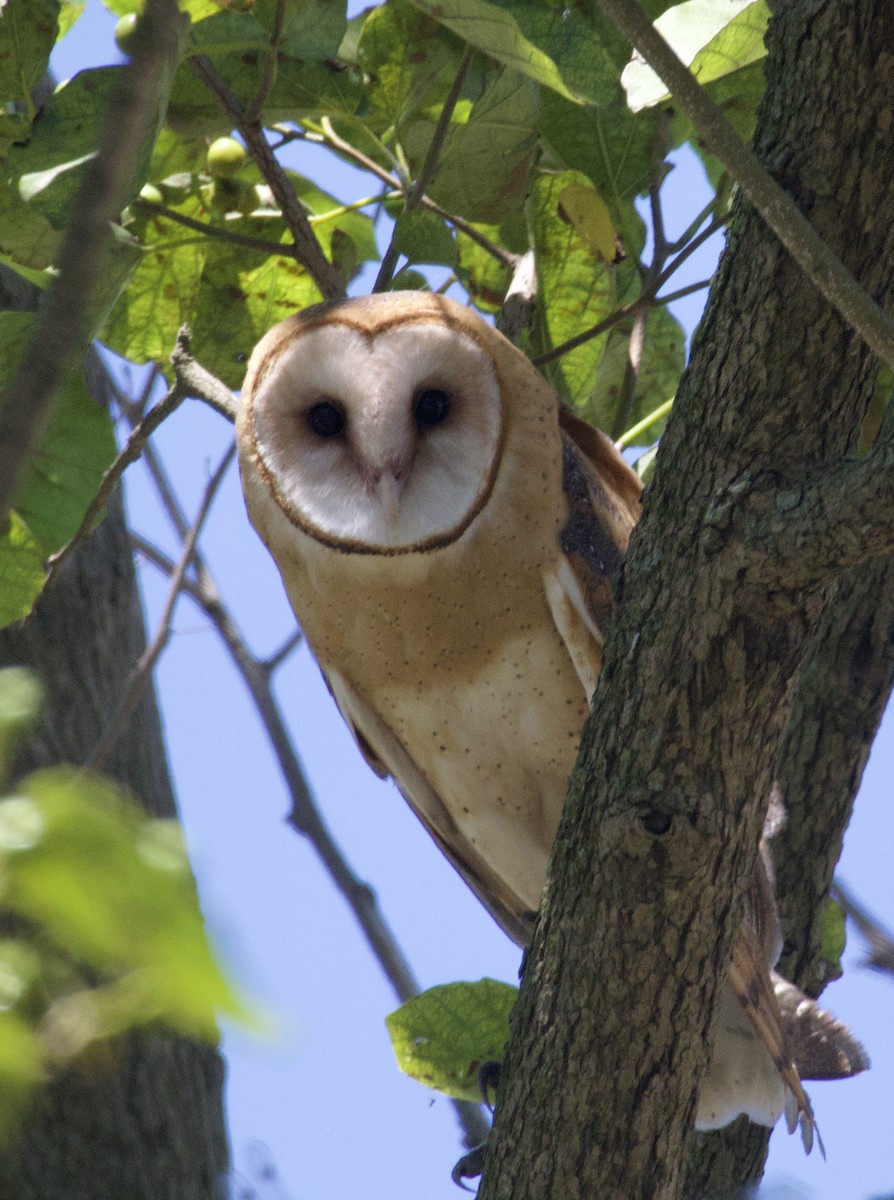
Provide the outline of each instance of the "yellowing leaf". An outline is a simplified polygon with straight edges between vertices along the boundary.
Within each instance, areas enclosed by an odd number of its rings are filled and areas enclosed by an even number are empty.
[[[608,207],[595,189],[581,184],[570,184],[558,194],[559,209],[571,224],[591,253],[609,263],[613,262],[616,252],[616,234]]]

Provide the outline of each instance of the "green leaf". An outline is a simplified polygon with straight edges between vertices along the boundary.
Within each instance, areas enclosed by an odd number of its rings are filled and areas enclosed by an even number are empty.
[[[514,209],[522,207],[528,188],[528,178],[536,147],[539,92],[535,85],[515,72],[504,70],[490,82],[472,108],[467,123],[453,126],[447,140],[428,194],[445,208],[473,221],[498,222]]]
[[[35,115],[32,94],[47,69],[50,53],[56,40],[60,6],[57,0],[7,0],[0,8],[0,131],[0,155],[5,152],[8,143],[25,140]]]
[[[766,54],[764,39],[770,13],[764,0],[687,0],[669,10],[655,22],[657,28],[700,83],[707,84],[763,58]],[[635,111],[661,103],[670,96],[663,82],[642,59],[635,57],[624,70],[621,80],[627,94],[629,106]]]
[[[846,914],[844,908],[836,901],[830,898],[826,902],[822,915],[821,956],[828,967],[827,979],[832,980],[839,978],[842,974],[841,958],[846,947]]]
[[[10,1011],[0,1011],[0,1141],[6,1141],[15,1135],[27,1111],[37,1086],[45,1077],[43,1048],[33,1027],[22,1017]]]
[[[570,100],[586,99],[599,103],[609,100],[617,83],[617,73],[592,24],[575,10],[521,3],[490,4],[487,0],[413,0],[416,5],[471,45],[539,84],[552,89]]]
[[[0,801],[0,848],[7,885],[6,902],[16,913],[42,925],[58,946],[119,984],[140,1000],[127,1019],[139,1012],[143,1020],[163,1019],[207,1037],[215,1038],[217,1010],[242,1018],[246,1011],[220,971],[207,939],[182,841],[174,823],[149,821],[106,781],[73,769],[60,768],[34,774],[19,784],[19,795]],[[10,836],[10,830],[22,830],[29,836]]]
[[[145,244],[139,264],[99,336],[109,348],[132,362],[166,364],[181,325],[192,319],[199,292],[208,239],[190,232],[166,217],[138,214],[129,227]],[[166,195],[166,202],[185,216],[205,220],[208,216],[207,206],[197,192],[191,190],[177,194],[172,188]],[[243,251],[247,262],[252,258]]]
[[[45,576],[43,554],[27,527],[16,512],[10,511],[7,529],[0,536],[0,627],[23,618],[29,613],[42,588]]]
[[[61,40],[71,29],[84,13],[86,5],[86,0],[62,0],[59,17],[59,29],[57,41]]]
[[[396,250],[411,262],[418,264],[439,264],[454,267],[457,261],[457,247],[449,229],[444,221],[433,212],[417,211],[399,214],[395,224],[394,241]]]
[[[685,363],[685,332],[675,317],[665,307],[655,307],[649,314],[632,404],[629,412],[621,413],[618,409],[624,395],[624,382],[628,367],[629,338],[633,319],[623,322],[609,333],[591,397],[581,412],[587,419],[615,437],[641,421],[675,395]],[[667,421],[666,415],[653,424],[643,436],[647,445],[653,443],[665,429]]]
[[[477,982],[455,983],[434,987],[411,999],[385,1019],[399,1068],[411,1078],[454,1097],[480,1101],[477,1078],[478,1069],[485,1061],[502,1059],[509,1028],[509,1015],[519,990],[510,985],[486,978]]]
[[[37,720],[42,702],[43,692],[37,677],[29,670],[19,667],[10,667],[0,670],[0,777],[4,777],[8,771],[13,751],[20,737]],[[4,1005],[0,997],[0,1009]]]
[[[82,185],[85,168],[95,152],[100,125],[117,81],[118,66],[82,72],[58,88],[46,106],[26,145],[12,147],[4,166],[4,178],[0,179],[0,250],[27,266],[39,269],[49,267],[53,262],[74,201]],[[111,249],[99,295],[90,300],[102,313],[109,307],[135,264],[131,247],[120,237]],[[133,185],[135,193],[146,179],[157,130],[152,128],[143,144]],[[164,113],[164,94],[157,99],[159,125]]]
[[[541,353],[552,349],[595,325],[612,311],[616,302],[613,269],[601,259],[594,258],[583,244],[574,229],[560,213],[559,198],[568,186],[588,182],[575,171],[556,174],[544,173],[537,176],[531,191],[529,214],[538,275],[537,314],[534,353]],[[546,366],[545,373],[560,395],[575,405],[584,406],[593,394],[606,340],[604,333]]]
[[[447,95],[461,59],[462,45],[431,17],[417,10],[405,0],[389,0],[384,4],[370,9],[363,23],[357,50],[357,59],[367,76],[366,96],[372,111],[367,118],[372,128],[379,132],[402,125],[425,103],[439,109]],[[429,115],[427,139],[431,137],[438,112]]]
[[[286,57],[278,61],[274,81],[261,111],[264,125],[310,117],[353,115],[362,99],[361,76],[356,69],[342,69],[338,63],[298,60]],[[246,107],[252,103],[261,86],[266,58],[267,35],[262,26],[248,14],[219,12],[193,25],[190,31],[193,52],[209,54],[241,104]],[[185,60],[180,66],[174,78],[168,109],[168,127],[183,137],[216,136],[231,133],[231,124],[208,90],[194,75]]]
[[[608,206],[611,219],[629,256],[640,255],[644,242],[644,226],[634,206],[634,197],[646,191],[661,161],[658,116],[652,109],[633,115],[620,95],[608,106],[601,108],[574,106],[553,93],[544,92],[541,99],[540,130],[544,153],[541,165],[545,168],[583,172]]]
[[[347,27],[345,0],[286,0],[279,52],[303,60],[324,59],[336,56]],[[261,23],[272,32],[277,4],[277,0],[255,0],[254,12]]]
[[[108,413],[92,399],[86,388],[82,368],[70,374],[57,400],[50,422],[39,438],[16,498],[16,509],[26,523],[30,534],[45,557],[59,549],[79,527],[87,507],[98,489],[103,473],[115,456],[114,434]],[[0,391],[11,378],[31,331],[34,319],[33,315],[7,312],[0,314]]]

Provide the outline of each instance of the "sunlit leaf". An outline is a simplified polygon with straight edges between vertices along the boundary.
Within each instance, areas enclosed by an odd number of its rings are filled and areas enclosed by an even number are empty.
[[[332,117],[354,114],[362,97],[360,74],[356,69],[344,69],[335,61],[303,61],[284,56],[277,64],[275,76],[262,109],[264,123],[268,125],[313,116],[328,115]],[[247,107],[253,102],[261,87],[266,59],[267,33],[250,14],[219,11],[189,28],[193,51],[208,54],[241,104]],[[210,92],[193,74],[187,62],[182,62],[174,78],[168,109],[169,127],[184,137],[228,135],[232,124],[222,112]]]
[[[615,304],[615,287],[612,269],[604,260],[595,258],[583,244],[574,229],[560,213],[559,197],[570,184],[586,185],[585,178],[574,172],[538,175],[532,188],[529,209],[538,275],[537,316],[534,350],[538,353],[551,350],[594,326],[612,311]],[[605,346],[604,333],[545,367],[545,373],[562,396],[574,404],[584,405],[593,394],[599,365]]]
[[[27,669],[19,667],[8,667],[0,670],[0,778],[5,777],[11,760],[11,756],[20,735],[33,724],[39,713],[42,701],[43,691],[37,677]]]
[[[575,106],[549,91],[541,96],[540,132],[545,149],[542,166],[582,172],[597,190],[607,206],[616,230],[628,254],[640,254],[644,243],[643,223],[634,207],[634,197],[646,191],[651,180],[660,171],[661,155],[658,115],[651,110],[632,114],[619,94],[609,106],[601,108]]]
[[[501,1059],[509,1029],[509,1015],[519,990],[508,984],[485,978],[477,982],[449,984],[432,988],[409,1000],[385,1019],[399,1067],[406,1074],[420,1082],[454,1097],[480,1101],[477,1075],[479,1068],[487,1061]]]
[[[559,210],[574,228],[581,240],[591,253],[610,263],[616,255],[616,232],[607,206],[596,189],[576,183],[567,186],[558,196]]]
[[[738,70],[766,56],[764,37],[770,14],[765,0],[686,0],[667,11],[655,24],[682,61],[687,65],[700,83],[706,84]],[[635,56],[624,70],[621,79],[631,108],[635,111],[657,104],[668,98],[669,93],[663,82],[640,57]]]
[[[839,978],[842,974],[841,958],[846,946],[846,911],[836,900],[828,898],[822,910],[822,929],[821,954],[827,969],[827,979],[832,980]]]
[[[356,57],[368,77],[367,95],[374,119],[381,114],[382,120],[372,119],[373,127],[383,130],[391,126],[401,126],[423,103],[440,106],[445,99],[460,61],[462,46],[431,17],[413,7],[407,0],[389,0],[389,3],[371,8],[362,24]],[[433,131],[436,114],[432,114],[430,124]]]
[[[45,576],[42,551],[26,525],[15,511],[10,511],[8,518],[7,529],[0,534],[0,627],[21,619],[29,613],[42,588]]]
[[[145,839],[152,824],[109,783],[79,771],[59,768],[34,774],[19,785],[19,798],[0,801],[0,826],[8,805],[27,801],[39,812],[43,825],[38,838],[20,847],[0,844],[7,880],[6,903],[20,914],[41,924],[60,947],[111,978],[126,979],[141,997],[144,1020],[164,1018],[213,1038],[217,1011],[243,1016],[245,1010],[224,978],[208,943],[185,851],[173,852],[170,838],[162,856]]]
[[[593,25],[573,8],[555,8],[542,4],[510,2],[499,4],[481,0],[414,0],[415,4],[473,46],[537,83],[552,89],[569,99],[586,99],[599,103],[609,100],[617,83],[617,72]]]

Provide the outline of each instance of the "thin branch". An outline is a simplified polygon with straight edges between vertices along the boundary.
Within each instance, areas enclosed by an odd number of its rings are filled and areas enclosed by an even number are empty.
[[[282,38],[285,9],[285,0],[276,0],[276,6],[273,27],[270,42],[267,48],[261,78],[257,92],[245,112],[246,122],[254,123],[259,120],[262,109],[268,98],[275,81],[278,54]]]
[[[813,284],[846,321],[885,362],[894,367],[894,323],[856,281],[844,264],[813,228],[789,194],[781,188],[737,134],[720,108],[712,101],[645,14],[637,0],[598,0],[600,7],[668,87],[676,103],[694,125],[705,145],[720,161]]]
[[[204,237],[215,239],[243,248],[269,255],[275,253],[293,257],[292,253],[293,247],[276,242],[230,231],[216,225],[187,216],[165,205],[137,197],[130,206],[151,216],[161,216],[200,234]]]
[[[894,941],[881,925],[856,899],[836,876],[831,891],[832,898],[838,902],[857,927],[869,944],[869,952],[864,964],[885,974],[894,975]]]
[[[221,75],[206,56],[198,55],[187,60],[192,73],[209,89],[223,111],[242,136],[251,155],[271,189],[294,241],[294,254],[308,272],[325,299],[339,299],[345,296],[345,288],[334,266],[327,260],[308,220],[308,216],[289,180],[266,139],[262,126],[256,121],[249,120],[240,102]]]
[[[100,770],[137,705],[150,681],[152,671],[159,657],[170,638],[173,613],[182,588],[183,581],[194,552],[198,537],[214,496],[235,454],[235,442],[228,449],[206,488],[198,513],[184,541],[180,558],[171,574],[169,591],[164,605],[156,634],[139,659],[125,693],[108,729],[85,763],[87,769]]]
[[[625,369],[620,398],[611,435],[613,440],[617,440],[623,433],[629,422],[636,393],[636,386],[641,365],[649,312],[649,308],[641,308],[633,315],[632,326],[628,341]]]
[[[513,343],[517,343],[522,333],[528,327],[533,317],[537,293],[536,262],[533,251],[529,251],[518,260],[501,308],[496,320],[496,328]]]
[[[323,117],[320,124],[325,136],[321,141],[356,165],[376,176],[393,191],[406,195],[406,190],[399,178],[391,174],[372,159],[343,139],[336,133],[328,117]],[[428,197],[422,196],[420,206],[437,214],[477,244],[505,267],[514,268],[519,256],[498,245],[462,218],[450,213]]]
[[[59,254],[58,272],[19,365],[0,404],[0,519],[6,516],[26,462],[50,414],[54,398],[91,335],[90,323],[94,316],[90,303],[102,274],[113,239],[112,229],[128,199],[143,147],[157,117],[160,96],[166,95],[165,80],[172,75],[178,59],[178,11],[174,0],[148,0],[135,37],[133,60],[119,72],[100,136],[98,152],[88,165]]]
[[[48,571],[44,587],[52,586],[65,563],[76,549],[85,541],[126,469],[140,457],[151,435],[179,406],[189,393],[178,379],[167,393],[133,429],[124,447],[104,474],[98,491],[89,505],[79,528],[69,541],[48,559]]]
[[[294,651],[303,641],[303,633],[297,628],[286,640],[279,650],[265,660],[260,661],[262,666],[270,676]]]
[[[409,213],[418,207],[437,170],[438,162],[467,73],[475,52],[468,47],[461,60],[449,92],[441,109],[422,168],[406,195],[403,213]],[[382,262],[373,289],[374,293],[385,291],[391,282],[399,256],[396,244],[396,225]]]
[[[190,349],[190,331],[186,325],[179,330],[175,348],[170,357],[177,381],[189,396],[203,401],[231,422],[235,421],[238,405],[235,394],[220,380],[200,364],[192,355]]]
[[[291,799],[290,825],[307,839],[354,916],[376,960],[401,1003],[419,992],[419,986],[380,909],[374,889],[355,875],[338,847],[317,807],[273,692],[267,663],[260,662],[252,655],[221,600],[211,577],[203,567],[199,580],[183,579],[182,588],[212,623],[227,649],[253,700],[277,759]],[[455,1101],[456,1112],[468,1145],[477,1144],[487,1135],[488,1126],[477,1105]],[[176,568],[174,563],[156,547],[135,534],[132,539],[136,549],[145,559],[170,576]]]

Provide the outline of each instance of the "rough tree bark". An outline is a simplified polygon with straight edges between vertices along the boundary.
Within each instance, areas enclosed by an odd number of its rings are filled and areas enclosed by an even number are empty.
[[[877,371],[868,351],[805,280],[747,205],[739,202],[728,245],[662,449],[619,587],[619,611],[555,849],[550,880],[526,968],[481,1195],[484,1200],[532,1197],[668,1200],[679,1195],[711,1022],[771,788],[778,775],[791,813],[783,850],[812,856],[803,886],[785,906],[791,957],[803,979],[815,958],[811,924],[828,881],[830,862],[891,678],[887,564],[859,567],[836,586],[836,566],[859,564],[862,540],[824,524],[820,543],[813,499],[856,444]],[[873,297],[889,300],[894,259],[890,163],[894,12],[873,0],[790,0],[775,17],[768,38],[768,88],[756,137],[758,154]],[[687,1195],[718,1195],[761,1170],[765,1136],[732,1128],[713,1140],[687,1181]],[[843,718],[832,747],[818,745],[817,730],[832,731],[857,679],[863,716]],[[810,786],[836,789],[813,813],[799,791],[802,773]],[[872,570],[887,588],[881,619],[868,610]],[[795,872],[782,863],[781,887],[790,886]]]
[[[216,1200],[229,1163],[222,1103],[223,1064],[216,1048],[172,1033],[146,1032],[122,1040],[99,1062],[93,1060],[83,1072],[71,1071],[42,1090],[18,1142],[0,1153],[0,1196],[35,1200]],[[102,525],[66,565],[56,585],[41,599],[28,621],[0,632],[0,665],[26,664],[41,677],[47,698],[42,720],[15,767],[18,773],[57,762],[83,762],[110,723],[124,693],[132,667],[145,646],[143,619],[120,497],[116,496]],[[148,811],[159,818],[177,816],[154,691],[149,688],[107,761],[106,772],[125,786]],[[0,301],[6,307],[31,307],[32,296],[11,297],[0,278]],[[102,367],[91,373],[91,391],[102,389]]]

